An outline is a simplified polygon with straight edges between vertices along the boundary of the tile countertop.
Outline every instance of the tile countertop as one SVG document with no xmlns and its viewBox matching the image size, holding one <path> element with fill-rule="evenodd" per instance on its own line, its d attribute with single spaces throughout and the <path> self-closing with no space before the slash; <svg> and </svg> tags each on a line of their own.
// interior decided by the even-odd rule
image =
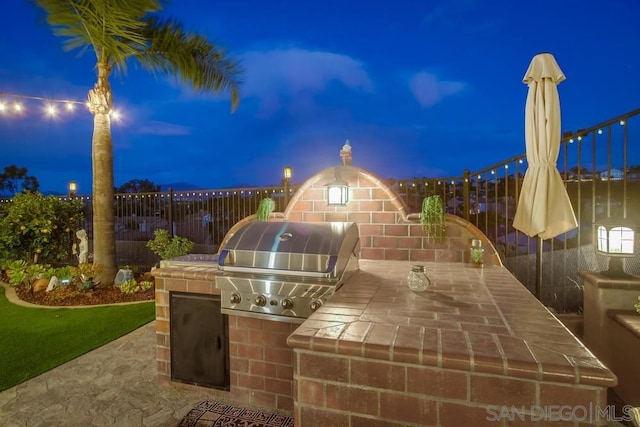
<svg viewBox="0 0 640 427">
<path fill-rule="evenodd" d="M 613 387 L 618 379 L 504 267 L 490 266 L 480 269 L 459 263 L 424 263 L 432 286 L 425 292 L 413 292 L 407 287 L 406 280 L 411 263 L 407 261 L 382 261 L 360 260 L 360 268 L 327 303 L 307 319 L 288 339 L 288 346 L 299 349 L 453 369 L 488 373 L 546 381 Z"/>
</svg>

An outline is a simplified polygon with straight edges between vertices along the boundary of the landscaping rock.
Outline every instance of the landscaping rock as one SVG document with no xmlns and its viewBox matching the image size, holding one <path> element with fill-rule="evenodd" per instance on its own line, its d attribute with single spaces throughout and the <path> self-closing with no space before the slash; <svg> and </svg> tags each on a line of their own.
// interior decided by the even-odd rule
<svg viewBox="0 0 640 427">
<path fill-rule="evenodd" d="M 46 292 L 50 292 L 56 288 L 60 285 L 60 281 L 59 280 L 56 276 L 52 276 L 46 289 Z"/>
<path fill-rule="evenodd" d="M 33 291 L 35 292 L 39 292 L 47 289 L 48 286 L 50 281 L 49 279 L 37 279 L 33 284 Z"/>
</svg>

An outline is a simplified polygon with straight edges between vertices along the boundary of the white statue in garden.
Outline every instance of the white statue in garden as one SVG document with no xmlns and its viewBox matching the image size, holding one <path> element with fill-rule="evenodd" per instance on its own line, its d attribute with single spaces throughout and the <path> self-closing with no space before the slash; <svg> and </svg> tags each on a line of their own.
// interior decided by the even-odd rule
<svg viewBox="0 0 640 427">
<path fill-rule="evenodd" d="M 76 233 L 77 238 L 81 241 L 78 243 L 74 244 L 73 248 L 73 252 L 78 258 L 79 263 L 88 263 L 88 251 L 89 249 L 87 232 L 83 229 L 79 229 Z"/>
</svg>

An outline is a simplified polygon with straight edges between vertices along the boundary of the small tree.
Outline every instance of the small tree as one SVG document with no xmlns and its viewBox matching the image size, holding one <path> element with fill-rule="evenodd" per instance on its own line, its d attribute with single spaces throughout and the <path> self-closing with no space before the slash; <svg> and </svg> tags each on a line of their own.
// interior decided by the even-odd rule
<svg viewBox="0 0 640 427">
<path fill-rule="evenodd" d="M 0 220 L 0 245 L 3 249 L 0 255 L 6 259 L 15 260 L 23 260 L 29 263 L 52 263 L 64 260 L 69 256 L 74 239 L 77 226 L 83 219 L 82 202 L 78 200 L 72 201 L 63 201 L 54 196 L 44 196 L 39 193 L 29 193 L 17 194 L 9 205 L 3 209 L 3 214 Z"/>
<path fill-rule="evenodd" d="M 0 192 L 6 192 L 12 195 L 18 194 L 23 191 L 38 191 L 39 187 L 39 183 L 36 177 L 27 175 L 27 168 L 20 168 L 14 165 L 11 165 L 4 168 L 4 172 L 0 176 Z"/>
<path fill-rule="evenodd" d="M 164 260 L 188 254 L 194 247 L 195 243 L 187 238 L 175 236 L 171 238 L 168 231 L 164 229 L 156 229 L 154 232 L 154 239 L 147 242 L 147 247 Z"/>
<path fill-rule="evenodd" d="M 151 181 L 147 179 L 142 180 L 138 179 L 134 179 L 125 183 L 121 186 L 116 189 L 116 193 L 141 193 L 160 192 L 160 185 L 156 185 Z"/>
</svg>

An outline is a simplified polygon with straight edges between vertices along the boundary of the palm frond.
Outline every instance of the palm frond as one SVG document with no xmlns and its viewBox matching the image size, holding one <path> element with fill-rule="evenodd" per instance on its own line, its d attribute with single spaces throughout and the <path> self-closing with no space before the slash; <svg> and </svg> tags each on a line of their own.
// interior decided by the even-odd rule
<svg viewBox="0 0 640 427">
<path fill-rule="evenodd" d="M 228 91 L 231 98 L 232 109 L 238 108 L 240 77 L 243 72 L 239 62 L 228 56 L 224 50 L 199 34 L 186 31 L 178 21 L 171 19 L 163 19 L 154 14 L 162 9 L 163 0 L 34 0 L 39 7 L 45 10 L 48 22 L 55 34 L 64 37 L 66 50 L 93 48 L 98 63 L 121 71 L 126 69 L 128 58 L 136 58 L 146 70 L 169 75 L 201 92 L 216 93 Z"/>
<path fill-rule="evenodd" d="M 153 72 L 160 71 L 190 85 L 200 92 L 217 93 L 228 91 L 231 97 L 232 109 L 236 109 L 239 99 L 239 91 L 243 69 L 238 61 L 228 56 L 224 50 L 197 33 L 187 32 L 180 23 L 172 19 L 165 19 L 155 16 L 150 16 L 146 22 L 145 36 L 149 43 L 146 50 L 141 52 L 137 59 L 142 63 L 144 67 Z"/>
<path fill-rule="evenodd" d="M 161 2 L 157 0 L 35 0 L 37 5 L 45 11 L 47 15 L 46 19 L 56 35 L 66 38 L 64 45 L 65 50 L 86 49 L 89 45 L 93 49 L 98 61 L 120 68 L 126 67 L 126 60 L 146 47 L 147 43 L 144 32 L 145 24 L 144 17 L 161 9 Z"/>
</svg>

